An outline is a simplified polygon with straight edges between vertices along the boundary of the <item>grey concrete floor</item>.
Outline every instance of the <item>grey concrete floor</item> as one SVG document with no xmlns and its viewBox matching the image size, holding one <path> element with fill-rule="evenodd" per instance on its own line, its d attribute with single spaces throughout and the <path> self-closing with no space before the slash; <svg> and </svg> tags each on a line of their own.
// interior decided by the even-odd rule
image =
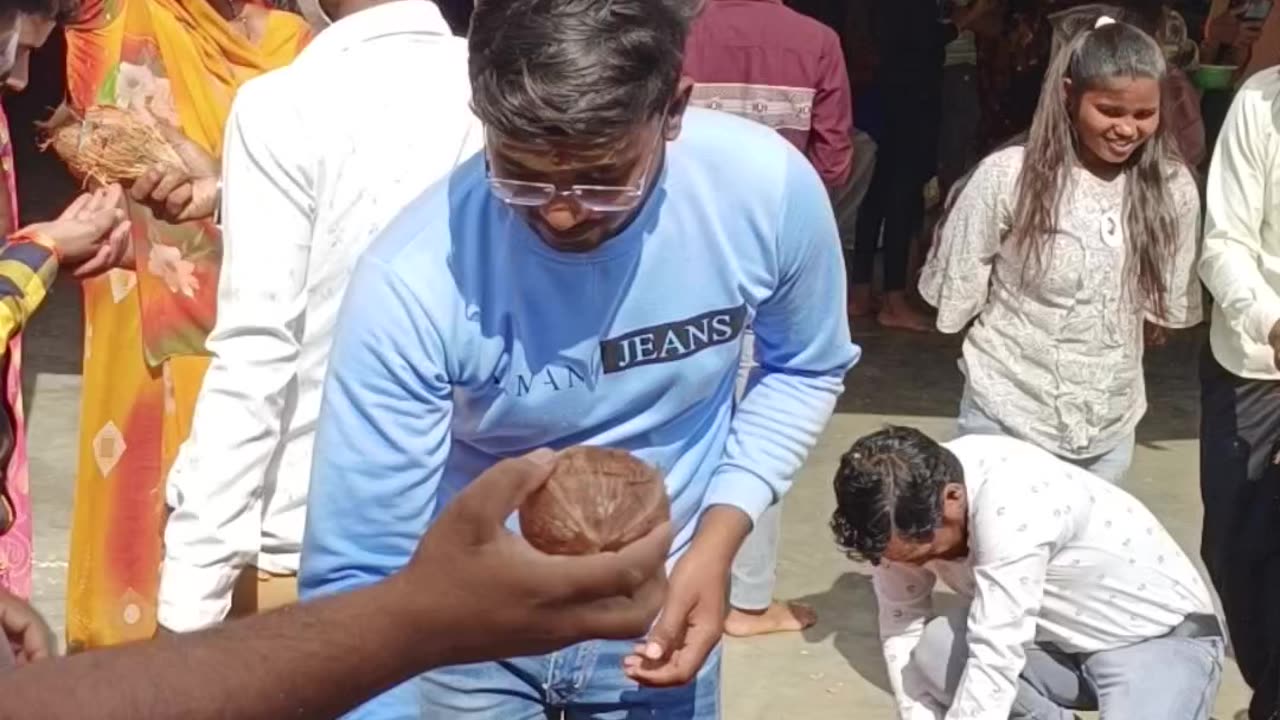
<svg viewBox="0 0 1280 720">
<path fill-rule="evenodd" d="M 778 718 L 889 720 L 895 716 L 878 647 L 874 601 L 866 567 L 849 561 L 834 547 L 826 523 L 833 505 L 829 483 L 841 452 L 857 437 L 889 423 L 914 424 L 942 439 L 950 436 L 962 381 L 954 363 L 959 348 L 956 338 L 885 333 L 870 329 L 855 333 L 864 350 L 864 362 L 852 372 L 839 410 L 786 501 L 778 594 L 811 602 L 821 614 L 820 624 L 806 633 L 727 642 L 724 690 L 725 717 L 729 720 L 774 720 Z M 26 368 L 37 535 L 36 604 L 60 630 L 63 623 L 65 578 L 74 473 L 81 345 L 79 298 L 75 286 L 62 283 L 28 330 Z M 1136 462 L 1126 486 L 1155 510 L 1190 554 L 1196 555 L 1200 518 L 1197 477 L 1195 364 L 1200 337 L 1192 334 L 1148 355 L 1148 390 L 1152 407 L 1140 430 Z M 1231 665 L 1220 694 L 1215 718 L 1231 720 L 1248 702 L 1244 685 Z"/>
</svg>

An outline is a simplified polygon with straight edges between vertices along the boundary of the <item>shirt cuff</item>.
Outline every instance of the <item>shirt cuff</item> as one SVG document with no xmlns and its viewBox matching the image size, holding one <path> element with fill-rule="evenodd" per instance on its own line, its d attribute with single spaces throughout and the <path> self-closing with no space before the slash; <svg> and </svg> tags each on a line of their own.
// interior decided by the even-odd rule
<svg viewBox="0 0 1280 720">
<path fill-rule="evenodd" d="M 1244 320 L 1244 331 L 1259 344 L 1269 345 L 1269 337 L 1271 330 L 1280 319 L 1280 302 L 1269 299 L 1258 300 L 1246 313 Z"/>
<path fill-rule="evenodd" d="M 716 505 L 726 505 L 738 508 L 748 515 L 754 525 L 762 513 L 775 502 L 774 490 L 757 475 L 737 468 L 729 467 L 717 472 L 712 480 L 711 487 L 703 504 L 704 509 Z"/>
<path fill-rule="evenodd" d="M 224 568 L 205 568 L 192 566 L 166 559 L 162 569 L 159 590 L 157 616 L 159 624 L 169 630 L 182 633 L 201 630 L 217 624 L 224 620 L 230 612 L 234 587 L 241 571 Z"/>
<path fill-rule="evenodd" d="M 0 249 L 0 261 L 16 261 L 29 269 L 45 283 L 46 287 L 51 286 L 57 275 L 58 265 L 55 253 L 44 245 L 33 242 L 7 242 Z"/>
</svg>

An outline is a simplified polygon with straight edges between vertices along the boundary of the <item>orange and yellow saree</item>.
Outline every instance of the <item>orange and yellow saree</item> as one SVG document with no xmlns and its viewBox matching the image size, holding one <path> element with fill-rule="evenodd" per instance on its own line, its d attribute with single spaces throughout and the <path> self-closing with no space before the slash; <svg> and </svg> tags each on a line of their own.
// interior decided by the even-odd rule
<svg viewBox="0 0 1280 720">
<path fill-rule="evenodd" d="M 221 247 L 219 230 L 209 221 L 172 225 L 155 220 L 144 206 L 131 207 L 136 268 L 114 271 L 84 284 L 85 348 L 79 455 L 68 586 L 67 636 L 69 649 L 78 650 L 150 637 L 154 631 L 164 513 L 164 482 L 170 466 L 189 429 L 195 401 L 208 361 L 203 355 L 205 337 L 213 325 Z M 175 127 L 216 158 L 220 156 L 224 124 L 236 89 L 248 79 L 291 62 L 310 36 L 305 22 L 295 15 L 270 11 L 257 44 L 245 39 L 204 0 L 86 0 L 77 21 L 67 28 L 68 95 L 74 110 L 102 103 L 126 108 Z"/>
</svg>

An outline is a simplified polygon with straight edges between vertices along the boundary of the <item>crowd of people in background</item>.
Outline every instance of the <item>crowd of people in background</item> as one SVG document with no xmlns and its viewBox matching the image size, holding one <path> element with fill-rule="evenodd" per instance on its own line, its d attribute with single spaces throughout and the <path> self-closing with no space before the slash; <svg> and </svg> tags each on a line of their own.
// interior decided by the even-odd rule
<svg viewBox="0 0 1280 720">
<path fill-rule="evenodd" d="M 872 564 L 888 675 L 902 717 L 1067 718 L 1076 710 L 1100 710 L 1104 719 L 1208 719 L 1228 644 L 1253 694 L 1249 720 L 1280 717 L 1280 453 L 1280 131 L 1280 13 L 1266 0 L 1072 2 L 1068 0 L 514 0 L 480 3 L 406 0 L 15 0 L 0 3 L 7 91 L 25 88 L 31 55 L 56 31 L 66 34 L 67 113 L 115 104 L 161 129 L 184 162 L 82 194 L 54 221 L 20 224 L 7 134 L 0 155 L 8 200 L 0 205 L 0 335 L 5 341 L 0 524 L 0 620 L 23 671 L 0 671 L 0 704 L 16 696 L 39 717 L 69 717 L 90 702 L 108 717 L 191 717 L 212 696 L 229 716 L 334 716 L 368 700 L 352 717 L 523 717 L 546 712 L 719 718 L 720 638 L 802 630 L 818 620 L 812 608 L 774 598 L 782 501 L 860 357 L 849 328 L 871 323 L 891 331 L 964 333 L 956 440 L 942 445 L 910 428 L 890 428 L 853 443 L 835 477 L 837 544 Z M 67 647 L 78 656 L 50 662 L 47 631 L 29 606 L 32 526 L 20 387 L 21 328 L 63 266 L 85 293 L 84 385 L 68 588 Z M 546 558 L 501 529 L 521 499 L 547 477 L 547 448 L 587 443 L 622 447 L 665 472 L 673 521 L 622 552 L 593 558 Z M 1203 321 L 1208 289 L 1211 334 L 1201 362 L 1202 556 L 1225 612 L 1221 622 L 1205 583 L 1156 518 L 1122 489 L 1146 406 L 1143 350 Z M 345 616 L 383 617 L 368 630 L 388 651 L 282 642 Z M 961 613 L 936 612 L 928 597 L 939 579 L 969 601 Z M 440 649 L 406 647 L 396 626 L 409 623 Z M 171 667 L 186 652 L 215 692 Z M 243 643 L 254 643 L 253 662 L 216 674 Z M 417 89 L 386 68 L 430 68 Z"/>
</svg>

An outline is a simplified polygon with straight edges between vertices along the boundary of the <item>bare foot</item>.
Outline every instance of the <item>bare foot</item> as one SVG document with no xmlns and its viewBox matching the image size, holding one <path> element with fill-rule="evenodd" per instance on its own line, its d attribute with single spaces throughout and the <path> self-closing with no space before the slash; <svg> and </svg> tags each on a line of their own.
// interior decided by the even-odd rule
<svg viewBox="0 0 1280 720">
<path fill-rule="evenodd" d="M 784 603 L 775 601 L 763 611 L 750 612 L 732 608 L 725 621 L 725 634 L 736 637 L 749 637 L 775 633 L 798 632 L 814 625 L 817 620 L 817 613 L 809 606 L 798 602 L 790 602 Z"/>
<path fill-rule="evenodd" d="M 886 295 L 885 302 L 877 316 L 878 323 L 884 327 L 909 330 L 919 332 L 933 332 L 935 323 L 926 315 L 914 308 L 903 292 L 896 292 Z"/>
<path fill-rule="evenodd" d="M 873 294 L 872 287 L 868 284 L 853 284 L 849 290 L 847 312 L 850 317 L 866 317 L 875 314 L 879 309 L 877 301 Z"/>
</svg>

